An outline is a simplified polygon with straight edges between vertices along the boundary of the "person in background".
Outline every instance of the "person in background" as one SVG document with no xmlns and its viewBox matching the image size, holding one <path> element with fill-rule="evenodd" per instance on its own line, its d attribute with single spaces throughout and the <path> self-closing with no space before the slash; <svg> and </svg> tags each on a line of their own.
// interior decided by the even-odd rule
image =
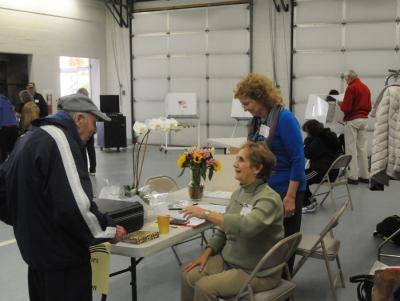
<svg viewBox="0 0 400 301">
<path fill-rule="evenodd" d="M 14 147 L 16 141 L 18 137 L 18 124 L 15 113 L 11 104 L 9 100 L 5 95 L 4 89 L 0 86 L 0 163 L 4 162 Z"/>
<path fill-rule="evenodd" d="M 348 181 L 349 184 L 358 184 L 358 182 L 369 183 L 367 144 L 368 115 L 372 108 L 371 101 L 371 94 L 369 89 L 358 77 L 357 72 L 350 70 L 345 73 L 344 78 L 348 85 L 342 102 L 337 102 L 343 112 L 345 125 L 344 130 L 345 146 L 346 154 L 352 155 L 352 159 L 350 163 L 350 171 Z"/>
<path fill-rule="evenodd" d="M 35 103 L 36 103 L 39 108 L 40 112 L 39 117 L 42 118 L 47 116 L 48 114 L 48 107 L 47 103 L 44 98 L 41 94 L 37 92 L 35 83 L 33 82 L 29 82 L 26 88 L 33 98 Z"/>
<path fill-rule="evenodd" d="M 22 105 L 22 109 L 20 117 L 20 122 L 19 126 L 21 135 L 28 131 L 30 129 L 32 121 L 33 121 L 39 118 L 39 115 L 40 111 L 38 106 L 36 105 L 32 96 L 27 90 L 23 90 L 18 93 L 20 94 L 19 95 L 20 101 Z"/>
<path fill-rule="evenodd" d="M 303 140 L 299 124 L 293 114 L 283 107 L 280 91 L 274 87 L 273 82 L 262 74 L 252 73 L 240 80 L 235 89 L 235 98 L 239 99 L 244 109 L 252 114 L 253 118 L 248 125 L 248 141 L 262 141 L 267 144 L 276 157 L 277 163 L 274 172 L 268 182 L 269 186 L 281 195 L 283 202 L 285 220 L 284 218 L 285 236 L 286 237 L 300 231 L 304 193 L 306 186 L 306 181 L 304 168 L 305 164 Z M 291 272 L 294 262 L 294 256 L 288 263 Z"/>
<path fill-rule="evenodd" d="M 86 144 L 86 149 L 89 159 L 89 171 L 90 175 L 94 176 L 96 172 L 96 155 L 94 143 L 94 134 L 88 141 Z M 78 89 L 77 94 L 81 94 L 86 96 L 89 97 L 89 93 L 87 89 L 82 87 L 83 88 Z"/>
<path fill-rule="evenodd" d="M 247 142 L 239 151 L 234 162 L 235 178 L 240 184 L 240 188 L 234 192 L 224 214 L 209 211 L 197 206 L 188 207 L 183 210 L 184 216 L 203 218 L 217 226 L 214 234 L 202 254 L 186 265 L 182 271 L 182 278 L 181 301 L 207 301 L 218 300 L 218 297 L 230 297 L 237 294 L 243 283 L 267 251 L 273 247 L 284 236 L 283 223 L 283 209 L 281 200 L 278 194 L 265 184 L 272 172 L 275 164 L 275 157 L 269 149 L 262 143 Z M 269 290 L 277 286 L 281 278 L 282 270 L 276 270 L 263 267 L 251 283 L 254 292 Z"/>
<path fill-rule="evenodd" d="M 314 119 L 305 122 L 302 127 L 303 130 L 307 135 L 304 141 L 304 150 L 305 156 L 309 161 L 309 167 L 305 171 L 307 180 L 306 195 L 304 200 L 303 213 L 311 213 L 316 211 L 317 207 L 317 203 L 315 199 L 310 199 L 312 195 L 309 186 L 311 185 L 320 183 L 323 177 L 331 165 L 341 153 L 341 147 L 337 135 L 328 128 L 324 128 L 324 125 L 320 122 Z M 338 170 L 331 171 L 329 176 L 331 181 L 335 180 L 338 174 Z"/>
<path fill-rule="evenodd" d="M 120 240 L 126 232 L 123 227 L 115 225 L 109 216 L 100 212 L 93 201 L 93 191 L 89 175 L 84 160 L 83 144 L 96 132 L 96 117 L 106 121 L 111 120 L 101 112 L 88 97 L 76 94 L 63 97 L 61 110 L 51 116 L 35 120 L 31 130 L 19 138 L 11 155 L 0 167 L 0 219 L 13 227 L 16 240 L 23 259 L 28 265 L 28 278 L 30 301 L 58 300 L 63 301 L 87 301 L 92 300 L 91 268 L 89 247 L 92 243 L 109 240 L 116 241 Z"/>
</svg>

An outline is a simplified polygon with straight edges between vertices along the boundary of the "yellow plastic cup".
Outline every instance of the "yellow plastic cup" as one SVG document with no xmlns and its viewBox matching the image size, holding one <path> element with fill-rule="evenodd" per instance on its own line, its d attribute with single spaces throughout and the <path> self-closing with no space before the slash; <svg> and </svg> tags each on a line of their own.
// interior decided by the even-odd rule
<svg viewBox="0 0 400 301">
<path fill-rule="evenodd" d="M 157 217 L 157 221 L 160 235 L 161 234 L 167 234 L 169 233 L 170 217 L 169 215 L 158 215 Z"/>
</svg>

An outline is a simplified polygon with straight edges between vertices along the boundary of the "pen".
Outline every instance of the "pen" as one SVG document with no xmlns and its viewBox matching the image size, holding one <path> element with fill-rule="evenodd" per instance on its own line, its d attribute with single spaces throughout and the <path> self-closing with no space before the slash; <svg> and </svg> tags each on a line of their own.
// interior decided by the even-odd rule
<svg viewBox="0 0 400 301">
<path fill-rule="evenodd" d="M 183 210 L 183 208 L 168 208 L 168 210 Z"/>
</svg>

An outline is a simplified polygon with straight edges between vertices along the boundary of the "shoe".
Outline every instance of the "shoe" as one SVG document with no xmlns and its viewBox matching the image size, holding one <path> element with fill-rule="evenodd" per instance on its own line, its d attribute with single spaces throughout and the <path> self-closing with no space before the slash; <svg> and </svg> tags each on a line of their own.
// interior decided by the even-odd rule
<svg viewBox="0 0 400 301">
<path fill-rule="evenodd" d="M 90 172 L 90 176 L 95 176 L 97 174 L 94 172 Z"/>
<path fill-rule="evenodd" d="M 366 183 L 369 184 L 369 179 L 363 178 L 358 178 L 358 181 L 362 183 Z"/>
<path fill-rule="evenodd" d="M 358 185 L 358 180 L 354 180 L 349 178 L 348 181 L 347 179 L 348 184 L 354 185 Z"/>
<path fill-rule="evenodd" d="M 318 206 L 318 204 L 315 200 L 315 202 L 313 202 L 309 205 L 302 208 L 302 213 L 305 214 L 309 213 L 313 213 L 317 210 Z"/>
</svg>

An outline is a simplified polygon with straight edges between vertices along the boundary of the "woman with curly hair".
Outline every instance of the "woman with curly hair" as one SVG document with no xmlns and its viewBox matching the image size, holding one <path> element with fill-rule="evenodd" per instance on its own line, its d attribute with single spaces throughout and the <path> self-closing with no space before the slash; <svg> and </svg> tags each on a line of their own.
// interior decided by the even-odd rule
<svg viewBox="0 0 400 301">
<path fill-rule="evenodd" d="M 235 96 L 241 103 L 244 109 L 252 114 L 253 117 L 248 126 L 248 141 L 263 141 L 269 147 L 276 157 L 277 161 L 273 174 L 267 183 L 272 188 L 279 193 L 283 201 L 285 220 L 284 218 L 285 237 L 290 236 L 292 234 L 300 231 L 302 211 L 302 207 L 306 185 L 306 181 L 304 169 L 305 165 L 303 142 L 299 123 L 291 112 L 283 107 L 281 92 L 274 85 L 270 79 L 260 74 L 255 73 L 251 73 L 239 81 L 234 92 Z M 294 257 L 288 262 L 290 270 L 293 270 Z"/>
</svg>

